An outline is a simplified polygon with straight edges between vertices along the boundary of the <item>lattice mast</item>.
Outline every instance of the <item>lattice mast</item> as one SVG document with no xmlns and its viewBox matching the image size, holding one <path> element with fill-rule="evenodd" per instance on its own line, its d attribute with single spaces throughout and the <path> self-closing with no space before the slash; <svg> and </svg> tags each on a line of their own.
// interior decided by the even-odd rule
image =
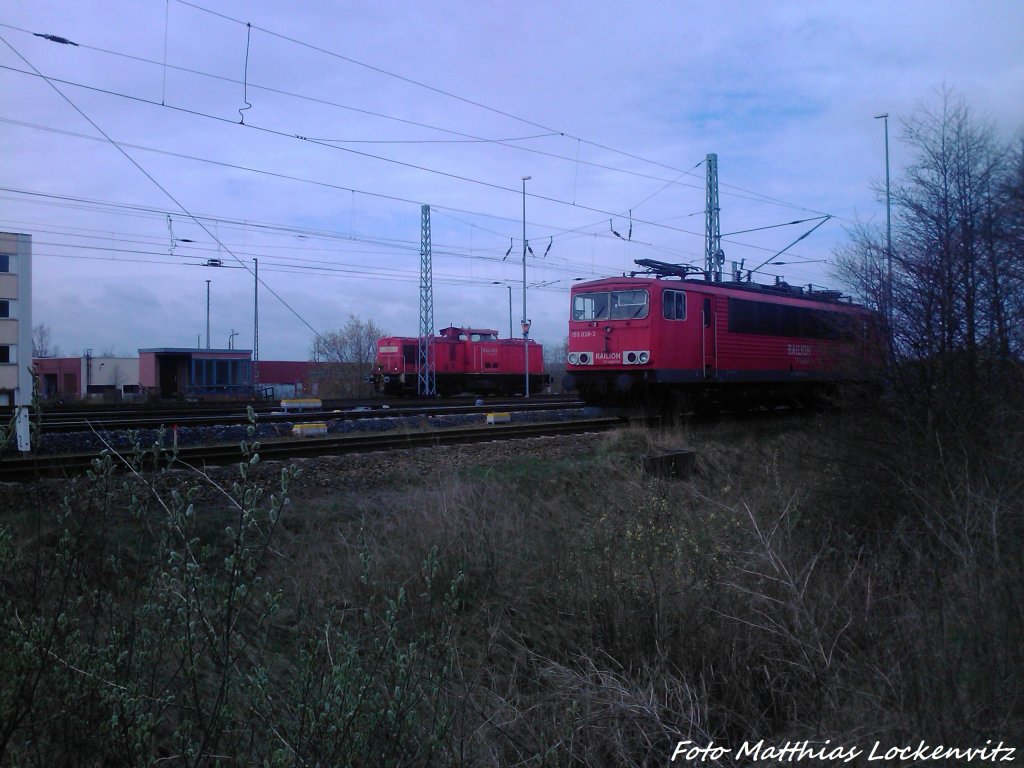
<svg viewBox="0 0 1024 768">
<path fill-rule="evenodd" d="M 417 393 L 421 396 L 431 396 L 436 394 L 435 361 L 433 351 L 433 328 L 432 261 L 430 223 L 430 205 L 422 205 L 421 210 L 421 254 L 419 334 L 417 377 Z"/>
<path fill-rule="evenodd" d="M 722 276 L 722 270 L 725 258 L 721 245 L 719 214 L 718 173 L 717 154 L 711 153 L 706 156 L 706 236 L 705 273 L 708 279 L 720 283 Z"/>
</svg>

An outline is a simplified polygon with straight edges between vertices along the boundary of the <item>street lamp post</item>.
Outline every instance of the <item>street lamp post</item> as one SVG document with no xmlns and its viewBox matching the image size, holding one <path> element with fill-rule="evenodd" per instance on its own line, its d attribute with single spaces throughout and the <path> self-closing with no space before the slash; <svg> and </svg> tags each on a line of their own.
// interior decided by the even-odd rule
<svg viewBox="0 0 1024 768">
<path fill-rule="evenodd" d="M 529 398 L 529 357 L 528 336 L 531 322 L 527 319 L 527 307 L 526 290 L 527 282 L 526 257 L 527 251 L 526 228 L 526 181 L 530 180 L 532 176 L 522 176 L 523 202 L 523 246 L 522 255 L 523 277 L 523 311 L 521 324 L 524 342 L 524 398 Z"/>
<path fill-rule="evenodd" d="M 885 145 L 886 177 L 886 209 L 887 213 L 886 246 L 887 265 L 886 306 L 886 320 L 891 334 L 892 330 L 893 302 L 893 278 L 892 255 L 891 226 L 891 203 L 890 180 L 889 147 L 888 120 L 888 112 L 874 117 L 884 120 Z"/>
<path fill-rule="evenodd" d="M 258 268 L 258 259 L 254 257 L 254 329 L 252 359 L 252 380 L 253 390 L 255 394 L 259 381 L 259 326 L 258 303 L 258 289 L 259 285 Z"/>
<path fill-rule="evenodd" d="M 206 348 L 210 350 L 210 286 L 211 280 L 207 279 L 206 284 L 207 289 L 206 294 Z"/>
</svg>

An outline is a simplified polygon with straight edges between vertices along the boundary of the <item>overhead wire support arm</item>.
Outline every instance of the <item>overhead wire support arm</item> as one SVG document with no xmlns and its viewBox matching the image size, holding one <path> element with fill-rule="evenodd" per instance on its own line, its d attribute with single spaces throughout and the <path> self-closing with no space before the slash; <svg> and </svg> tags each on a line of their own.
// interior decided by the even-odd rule
<svg viewBox="0 0 1024 768">
<path fill-rule="evenodd" d="M 833 217 L 830 215 L 825 215 L 817 224 L 781 250 L 777 252 L 749 272 L 753 273 L 758 271 L 763 267 L 785 252 L 790 248 L 813 233 L 813 232 Z"/>
<path fill-rule="evenodd" d="M 726 233 L 721 237 L 730 237 L 735 235 L 761 231 L 788 226 L 805 223 L 812 221 L 816 221 L 828 218 L 830 214 L 824 214 L 821 216 L 808 218 L 791 221 L 773 225 L 769 225 Z"/>
</svg>

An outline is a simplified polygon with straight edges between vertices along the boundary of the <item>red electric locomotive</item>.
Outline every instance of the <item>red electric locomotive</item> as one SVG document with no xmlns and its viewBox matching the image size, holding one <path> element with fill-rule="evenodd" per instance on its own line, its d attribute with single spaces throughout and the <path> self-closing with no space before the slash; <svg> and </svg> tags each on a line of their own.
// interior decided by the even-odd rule
<svg viewBox="0 0 1024 768">
<path fill-rule="evenodd" d="M 548 385 L 548 376 L 544 373 L 542 345 L 531 340 L 499 339 L 497 330 L 465 328 L 450 326 L 431 339 L 438 395 L 449 396 L 463 392 L 510 395 L 523 392 L 526 382 L 527 355 L 530 393 L 541 392 Z M 399 396 L 416 395 L 417 387 L 420 339 L 413 337 L 388 337 L 377 340 L 377 353 L 372 375 L 375 390 L 383 394 Z"/>
<path fill-rule="evenodd" d="M 665 410 L 687 410 L 692 407 L 743 406 L 800 401 L 816 398 L 843 381 L 862 380 L 877 368 L 874 313 L 845 299 L 837 292 L 778 284 L 773 286 L 742 282 L 713 282 L 689 267 L 642 259 L 635 263 L 646 268 L 647 276 L 609 278 L 578 284 L 572 288 L 565 389 L 575 389 L 586 402 L 597 404 L 639 403 Z"/>
</svg>

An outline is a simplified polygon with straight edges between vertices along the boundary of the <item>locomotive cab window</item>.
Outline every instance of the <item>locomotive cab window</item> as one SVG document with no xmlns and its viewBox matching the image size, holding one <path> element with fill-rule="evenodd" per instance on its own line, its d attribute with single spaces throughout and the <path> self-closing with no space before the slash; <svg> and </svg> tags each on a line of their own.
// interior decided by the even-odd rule
<svg viewBox="0 0 1024 768">
<path fill-rule="evenodd" d="M 584 320 L 598 320 L 607 319 L 609 315 L 609 294 L 605 291 L 595 293 L 580 293 L 573 296 L 572 313 L 572 319 L 577 321 Z"/>
<path fill-rule="evenodd" d="M 684 291 L 668 290 L 663 291 L 663 318 L 671 320 L 686 320 L 686 295 Z"/>
<path fill-rule="evenodd" d="M 611 319 L 641 319 L 646 317 L 648 313 L 648 291 L 641 289 L 633 290 L 613 291 L 611 295 L 612 300 L 611 313 Z"/>
<path fill-rule="evenodd" d="M 639 289 L 606 292 L 580 293 L 573 296 L 572 319 L 577 321 L 584 320 L 602 320 L 641 319 L 646 317 L 648 313 L 649 298 L 647 290 Z"/>
</svg>

